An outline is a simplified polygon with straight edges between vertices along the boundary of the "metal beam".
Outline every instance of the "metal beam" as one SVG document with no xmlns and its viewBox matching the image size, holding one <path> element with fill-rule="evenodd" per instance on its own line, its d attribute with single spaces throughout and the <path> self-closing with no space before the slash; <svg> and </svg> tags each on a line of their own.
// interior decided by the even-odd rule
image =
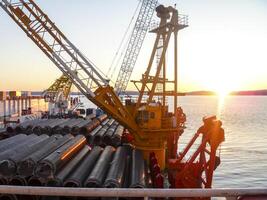
<svg viewBox="0 0 267 200">
<path fill-rule="evenodd" d="M 75 188 L 53 187 L 31 187 L 27 186 L 23 187 L 19 186 L 0 186 L 0 194 L 10 194 L 31 195 L 35 195 L 48 196 L 46 195 L 55 196 L 65 196 L 96 197 L 235 197 L 239 196 L 260 195 L 267 195 L 267 188 L 256 188 L 252 189 L 246 188 L 240 188 L 232 189 L 228 188 L 214 189 L 156 189 L 120 189 L 98 188 Z"/>
</svg>

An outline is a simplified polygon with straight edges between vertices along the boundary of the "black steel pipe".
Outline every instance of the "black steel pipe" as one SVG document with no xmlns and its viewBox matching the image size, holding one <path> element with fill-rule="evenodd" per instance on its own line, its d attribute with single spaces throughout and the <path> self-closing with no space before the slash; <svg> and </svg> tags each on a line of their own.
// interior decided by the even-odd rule
<svg viewBox="0 0 267 200">
<path fill-rule="evenodd" d="M 63 127 L 68 123 L 73 120 L 76 120 L 74 119 L 66 119 L 62 120 L 62 122 L 53 127 L 52 128 L 52 133 L 55 134 L 61 134 L 62 132 Z"/>
<path fill-rule="evenodd" d="M 86 145 L 86 139 L 83 135 L 78 135 L 73 139 L 68 142 L 62 146 L 54 152 L 38 163 L 35 170 L 35 175 L 46 178 L 55 176 L 56 172 L 60 169 L 76 154 Z"/>
<path fill-rule="evenodd" d="M 15 126 L 13 125 L 14 126 L 9 126 L 6 128 L 6 132 L 9 134 L 13 134 L 15 131 Z"/>
<path fill-rule="evenodd" d="M 64 126 L 63 130 L 63 134 L 67 134 L 71 133 L 72 127 L 76 126 L 77 125 L 83 121 L 85 120 L 83 119 L 79 118 L 75 120 L 71 122 L 70 122 L 66 125 Z"/>
<path fill-rule="evenodd" d="M 88 125 L 87 123 L 87 125 L 80 128 L 80 132 L 78 133 L 85 135 L 87 135 L 91 132 L 97 127 L 100 125 L 100 121 L 97 119 L 92 120 Z"/>
<path fill-rule="evenodd" d="M 17 130 L 16 131 L 27 134 L 30 135 L 28 134 L 33 134 L 33 128 L 37 125 L 47 120 L 48 119 L 37 119 L 39 120 L 28 121 L 30 122 L 26 125 L 24 126 L 20 126 L 16 127 L 19 129 Z"/>
<path fill-rule="evenodd" d="M 18 163 L 17 172 L 19 174 L 27 177 L 33 175 L 35 166 L 37 165 L 37 163 L 52 153 L 60 147 L 69 141 L 74 137 L 70 135 L 67 135 L 63 137 L 60 135 L 54 135 L 52 136 L 51 136 L 49 141 L 43 147 L 37 151 L 32 153 L 32 154 L 25 158 L 20 162 Z"/>
<path fill-rule="evenodd" d="M 0 200 L 18 200 L 17 196 L 16 195 L 8 194 L 0 194 Z"/>
<path fill-rule="evenodd" d="M 115 149 L 111 146 L 107 146 L 104 150 L 97 162 L 94 168 L 87 179 L 86 180 L 84 184 L 85 187 L 98 188 L 103 186 L 103 183 L 109 168 L 110 161 L 112 160 L 113 154 L 115 151 Z"/>
<path fill-rule="evenodd" d="M 10 147 L 14 147 L 14 145 L 16 145 L 20 143 L 22 141 L 24 141 L 27 136 L 28 135 L 23 134 L 19 134 L 19 135 L 14 136 L 0 141 L 0 152 L 4 152 L 6 150 L 10 149 Z"/>
<path fill-rule="evenodd" d="M 90 153 L 86 155 L 86 156 L 79 165 L 76 170 L 72 172 L 72 173 L 64 182 L 64 186 L 67 187 L 82 187 L 85 180 L 93 169 L 95 165 L 95 164 L 99 157 L 103 149 L 99 146 L 95 146 L 90 152 Z"/>
<path fill-rule="evenodd" d="M 22 123 L 20 123 L 20 124 L 16 126 L 15 131 L 19 133 L 21 131 L 22 131 L 27 128 L 27 126 L 41 121 L 43 119 L 36 119 L 32 120 L 26 121 Z"/>
<path fill-rule="evenodd" d="M 7 185 L 8 183 L 8 178 L 3 176 L 0 176 L 0 185 Z"/>
<path fill-rule="evenodd" d="M 47 124 L 44 128 L 40 129 L 42 130 L 42 133 L 49 133 L 50 135 L 54 134 L 58 134 L 54 132 L 54 128 L 59 126 L 64 123 L 66 123 L 70 120 L 68 119 L 55 119 L 54 118 L 55 122 L 54 121 L 48 125 Z"/>
<path fill-rule="evenodd" d="M 46 180 L 40 177 L 32 176 L 34 177 L 30 177 L 28 181 L 28 186 L 31 186 L 40 187 L 45 185 Z M 42 197 L 41 196 L 31 195 L 29 196 L 23 196 L 23 200 L 38 200 Z"/>
<path fill-rule="evenodd" d="M 23 133 L 27 127 L 29 125 L 40 121 L 42 119 L 36 119 L 34 120 L 25 121 L 25 122 L 19 124 L 19 125 L 16 126 L 15 131 L 17 133 Z"/>
<path fill-rule="evenodd" d="M 60 124 L 61 124 L 67 120 L 65 119 L 53 119 L 53 121 L 48 125 L 51 129 L 52 128 Z"/>
<path fill-rule="evenodd" d="M 103 144 L 108 145 L 112 145 L 112 137 L 114 134 L 117 127 L 117 124 L 114 123 L 114 124 L 110 126 L 103 136 L 102 139 Z"/>
<path fill-rule="evenodd" d="M 109 127 L 106 125 L 103 127 L 95 134 L 94 139 L 93 141 L 94 145 L 101 145 L 102 143 L 102 138 L 108 129 Z"/>
<path fill-rule="evenodd" d="M 112 137 L 111 142 L 112 140 L 112 145 L 116 147 L 120 145 L 121 143 L 121 139 L 124 131 L 124 127 L 120 125 L 119 125 L 116 130 Z"/>
<path fill-rule="evenodd" d="M 113 119 L 109 119 L 109 120 L 106 125 L 110 126 L 116 121 Z"/>
<path fill-rule="evenodd" d="M 131 179 L 131 169 L 132 157 L 132 153 L 133 149 L 131 145 L 123 145 L 126 147 L 127 151 L 126 160 L 125 158 L 126 162 L 125 167 L 125 172 L 123 180 L 123 186 L 121 187 L 125 188 L 129 188 L 130 183 Z"/>
<path fill-rule="evenodd" d="M 11 178 L 10 178 L 8 183 L 9 185 L 20 186 L 27 186 L 27 181 L 24 177 L 20 176 L 15 176 Z"/>
<path fill-rule="evenodd" d="M 38 136 L 34 134 L 28 136 L 24 139 L 26 140 L 23 140 L 19 143 L 15 144 L 17 145 L 10 146 L 10 148 L 5 151 L 1 152 L 0 155 L 0 160 L 6 159 L 11 156 L 15 154 L 20 152 L 20 148 L 24 148 L 22 147 L 25 146 L 29 145 L 33 142 L 37 140 L 38 140 Z"/>
<path fill-rule="evenodd" d="M 45 131 L 42 129 L 46 129 L 46 128 L 49 124 L 53 122 L 54 119 L 46 119 L 48 120 L 44 120 L 36 125 L 36 126 L 33 127 L 32 130 L 34 134 L 40 135 Z"/>
<path fill-rule="evenodd" d="M 131 179 L 130 187 L 133 188 L 144 188 L 146 187 L 145 182 L 145 171 L 144 160 L 143 155 L 141 150 L 135 149 L 134 149 L 132 153 L 132 156 Z"/>
<path fill-rule="evenodd" d="M 28 145 L 25 145 L 19 149 L 19 151 L 15 154 L 11 155 L 5 159 L 1 161 L 0 162 L 0 174 L 4 175 L 5 176 L 14 176 L 16 173 L 17 169 L 17 165 L 21 160 L 29 155 L 33 152 L 34 152 L 43 147 L 49 140 L 49 136 L 47 135 L 42 135 L 38 137 L 36 137 L 38 138 Z"/>
<path fill-rule="evenodd" d="M 86 155 L 89 155 L 89 151 L 92 149 L 87 145 L 85 145 L 76 156 L 67 163 L 55 176 L 47 181 L 46 185 L 49 186 L 58 187 L 62 186 L 64 181 L 70 174 L 74 173 L 77 169 L 78 165 L 80 166 L 82 162 Z M 78 172 L 81 173 L 81 171 Z"/>
<path fill-rule="evenodd" d="M 126 161 L 125 159 L 127 155 L 127 147 L 125 146 L 120 146 L 122 147 L 118 147 L 115 154 L 110 166 L 106 179 L 104 183 L 104 187 L 111 188 L 121 188 L 123 184 L 123 178 L 125 174 L 125 169 Z"/>
<path fill-rule="evenodd" d="M 82 121 L 78 124 L 77 124 L 71 128 L 71 132 L 73 135 L 77 135 L 79 133 L 81 128 L 86 126 L 92 121 L 90 119 L 86 119 Z"/>
<path fill-rule="evenodd" d="M 102 122 L 107 119 L 108 115 L 107 117 L 107 114 L 103 114 L 97 117 L 97 119 L 101 122 Z"/>
<path fill-rule="evenodd" d="M 27 186 L 27 181 L 24 177 L 18 176 L 14 176 L 16 177 L 13 177 L 10 179 L 8 184 L 10 185 L 17 186 Z M 14 198 L 20 200 L 25 200 L 29 198 L 28 196 L 22 195 L 15 195 L 12 194 L 5 196 L 9 198 Z"/>
<path fill-rule="evenodd" d="M 100 123 L 102 124 L 100 125 L 104 126 L 108 123 L 110 119 L 106 119 Z"/>
<path fill-rule="evenodd" d="M 52 133 L 52 128 L 57 125 L 61 123 L 63 119 L 54 119 L 51 121 L 49 121 L 48 125 L 47 123 L 44 125 L 45 126 L 41 128 L 41 132 L 42 134 L 46 134 L 51 135 Z"/>
<path fill-rule="evenodd" d="M 28 186 L 44 186 L 46 182 L 47 181 L 43 178 L 35 176 L 33 176 L 29 178 L 28 182 Z"/>
<path fill-rule="evenodd" d="M 102 127 L 100 124 L 98 127 L 97 127 L 92 131 L 85 135 L 86 138 L 88 143 L 91 145 L 93 145 L 93 141 L 94 137 L 97 133 Z"/>
</svg>

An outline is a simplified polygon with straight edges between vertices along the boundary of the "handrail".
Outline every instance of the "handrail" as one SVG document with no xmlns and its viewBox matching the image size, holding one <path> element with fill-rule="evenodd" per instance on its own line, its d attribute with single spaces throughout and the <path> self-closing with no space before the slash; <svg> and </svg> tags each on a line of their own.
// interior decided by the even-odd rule
<svg viewBox="0 0 267 200">
<path fill-rule="evenodd" d="M 80 188 L 48 187 L 42 187 L 20 186 L 8 186 L 2 185 L 0 188 L 0 194 L 10 194 L 29 195 L 52 196 L 57 196 L 96 197 L 143 197 L 146 199 L 149 197 L 232 197 L 247 196 L 260 195 L 267 196 L 267 188 L 255 188 L 257 189 L 243 188 L 231 189 L 227 188 L 213 189 L 121 189 L 99 188 Z"/>
</svg>

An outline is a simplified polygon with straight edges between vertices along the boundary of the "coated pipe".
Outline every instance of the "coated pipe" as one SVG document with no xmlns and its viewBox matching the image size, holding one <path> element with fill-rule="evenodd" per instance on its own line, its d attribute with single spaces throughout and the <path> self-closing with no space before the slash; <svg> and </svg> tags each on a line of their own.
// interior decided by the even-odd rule
<svg viewBox="0 0 267 200">
<path fill-rule="evenodd" d="M 3 176 L 0 176 L 0 185 L 7 185 L 8 183 L 8 178 Z"/>
<path fill-rule="evenodd" d="M 110 119 L 105 119 L 107 120 L 102 121 L 101 125 L 104 126 L 108 123 Z"/>
<path fill-rule="evenodd" d="M 36 120 L 32 120 L 26 121 L 16 126 L 15 131 L 17 133 L 23 133 L 26 129 L 28 125 L 35 123 L 40 121 L 42 119 L 34 119 Z"/>
<path fill-rule="evenodd" d="M 132 165 L 131 170 L 132 168 L 131 178 L 131 182 L 130 187 L 133 188 L 144 188 L 146 187 L 145 182 L 145 173 L 144 160 L 143 155 L 141 150 L 135 149 L 134 148 L 132 155 Z"/>
<path fill-rule="evenodd" d="M 38 136 L 34 134 L 28 136 L 25 138 L 26 139 L 22 141 L 16 145 L 12 146 L 10 146 L 10 148 L 5 151 L 0 153 L 0 160 L 2 160 L 6 159 L 11 156 L 15 154 L 20 152 L 20 148 L 24 148 L 22 147 L 25 146 L 29 145 L 33 142 L 37 140 L 38 140 Z"/>
<path fill-rule="evenodd" d="M 15 132 L 15 126 L 13 125 L 14 126 L 9 126 L 6 128 L 6 132 L 9 134 L 11 134 Z"/>
<path fill-rule="evenodd" d="M 35 166 L 36 166 L 38 162 L 46 157 L 52 153 L 60 147 L 74 138 L 70 134 L 63 137 L 60 135 L 54 135 L 50 137 L 50 141 L 40 149 L 38 151 L 34 152 L 30 155 L 17 164 L 19 165 L 18 166 L 17 170 L 18 174 L 22 175 L 27 177 L 33 175 Z"/>
<path fill-rule="evenodd" d="M 64 134 L 68 134 L 72 132 L 71 131 L 72 127 L 77 125 L 83 121 L 85 120 L 80 118 L 78 119 L 74 120 L 76 121 L 71 122 L 64 126 L 63 131 Z"/>
<path fill-rule="evenodd" d="M 121 139 L 124 131 L 124 127 L 120 125 L 119 125 L 116 130 L 112 137 L 112 145 L 116 147 L 120 145 L 121 143 Z"/>
<path fill-rule="evenodd" d="M 106 125 L 103 127 L 95 134 L 93 143 L 96 145 L 101 145 L 102 141 L 102 138 L 108 129 L 108 126 Z"/>
<path fill-rule="evenodd" d="M 126 147 L 127 151 L 126 159 L 124 160 L 126 160 L 125 169 L 125 174 L 123 180 L 123 186 L 121 187 L 125 188 L 129 188 L 131 177 L 131 166 L 132 156 L 132 152 L 133 148 L 129 145 L 123 145 Z"/>
<path fill-rule="evenodd" d="M 62 146 L 54 152 L 38 163 L 35 170 L 35 175 L 39 176 L 44 178 L 53 177 L 59 169 L 60 169 L 78 152 L 86 145 L 86 139 L 83 135 L 78 135 L 73 139 Z"/>
<path fill-rule="evenodd" d="M 17 196 L 16 195 L 8 194 L 0 194 L 0 200 L 18 200 Z"/>
<path fill-rule="evenodd" d="M 94 129 L 100 125 L 100 121 L 97 119 L 93 119 L 95 120 L 92 120 L 89 124 L 85 126 L 80 128 L 80 134 L 85 135 L 89 134 L 90 132 L 94 130 Z"/>
<path fill-rule="evenodd" d="M 113 119 L 109 119 L 109 121 L 107 123 L 108 126 L 110 126 L 116 121 Z"/>
<path fill-rule="evenodd" d="M 65 119 L 54 119 L 49 125 L 50 128 L 52 128 L 59 125 L 60 124 L 61 124 L 67 120 Z"/>
<path fill-rule="evenodd" d="M 16 186 L 14 185 L 19 186 L 27 186 L 27 182 L 26 179 L 20 176 L 15 176 L 11 178 L 8 183 L 9 185 L 13 185 Z"/>
<path fill-rule="evenodd" d="M 49 141 L 49 136 L 47 135 L 41 135 L 34 141 L 31 144 L 21 147 L 17 153 L 10 156 L 6 159 L 2 160 L 0 163 L 0 173 L 5 176 L 13 176 L 16 174 L 17 166 L 18 162 L 20 161 L 27 156 L 41 148 Z"/>
<path fill-rule="evenodd" d="M 33 176 L 29 178 L 28 182 L 28 186 L 44 186 L 46 181 L 45 179 L 40 177 L 34 176 Z"/>
<path fill-rule="evenodd" d="M 126 162 L 125 158 L 127 155 L 127 148 L 126 146 L 122 146 L 118 148 L 117 149 L 113 159 L 105 181 L 104 183 L 104 187 L 109 188 L 118 188 L 122 187 L 123 182 L 123 177 L 125 174 L 125 168 Z"/>
<path fill-rule="evenodd" d="M 78 170 L 79 172 L 80 173 L 82 172 L 75 168 L 77 168 L 77 165 L 81 166 L 81 164 L 83 160 L 86 155 L 89 155 L 89 151 L 92 149 L 87 145 L 85 145 L 81 151 L 70 161 L 55 175 L 56 176 L 52 178 L 47 181 L 46 185 L 49 186 L 59 187 L 63 185 L 64 180 L 72 173 Z"/>
<path fill-rule="evenodd" d="M 52 128 L 52 133 L 55 134 L 61 134 L 62 132 L 63 127 L 68 123 L 73 120 L 76 120 L 74 119 L 67 119 L 64 121 L 61 122 L 63 123 L 60 123 Z"/>
<path fill-rule="evenodd" d="M 115 150 L 113 147 L 109 146 L 107 146 L 104 150 L 97 162 L 94 168 L 85 182 L 84 186 L 87 187 L 91 187 L 98 188 L 102 186 L 108 170 L 110 161 L 112 160 L 112 157 Z"/>
<path fill-rule="evenodd" d="M 25 178 L 18 176 L 14 176 L 16 177 L 13 177 L 10 179 L 8 184 L 10 185 L 17 186 L 27 186 L 27 182 Z M 6 197 L 13 199 L 14 198 L 20 200 L 24 200 L 27 198 L 22 198 L 26 196 L 21 195 L 17 195 L 11 194 Z"/>
<path fill-rule="evenodd" d="M 102 127 L 100 124 L 98 127 L 97 127 L 91 132 L 85 135 L 88 143 L 91 145 L 93 145 L 93 142 L 94 138 L 97 133 Z"/>
<path fill-rule="evenodd" d="M 78 124 L 77 124 L 71 128 L 71 132 L 73 135 L 77 135 L 82 127 L 86 126 L 92 121 L 90 119 L 86 119 L 82 121 Z"/>
<path fill-rule="evenodd" d="M 114 123 L 106 132 L 102 138 L 103 143 L 106 145 L 112 145 L 112 137 L 114 134 L 117 127 L 116 123 L 115 125 Z"/>
<path fill-rule="evenodd" d="M 27 136 L 28 135 L 23 134 L 19 134 L 19 135 L 14 136 L 0 141 L 0 152 L 2 152 L 6 150 L 10 149 L 10 147 L 14 147 L 14 145 L 18 144 L 22 141 L 24 141 Z"/>
<path fill-rule="evenodd" d="M 83 160 L 79 165 L 77 169 L 64 181 L 64 186 L 67 187 L 82 187 L 85 180 L 93 169 L 95 165 L 95 164 L 103 150 L 100 146 L 95 146 L 90 152 L 90 153 L 86 155 L 86 156 Z"/>
<path fill-rule="evenodd" d="M 40 134 L 44 133 L 44 131 L 49 131 L 47 128 L 50 122 L 51 124 L 53 121 L 53 119 L 47 119 L 49 120 L 45 120 L 40 123 L 37 124 L 37 125 L 32 128 L 33 133 L 37 134 L 38 135 L 42 135 Z"/>
<path fill-rule="evenodd" d="M 54 119 L 53 121 L 48 124 L 44 124 L 46 125 L 42 128 L 41 129 L 41 133 L 43 134 L 47 134 L 51 135 L 52 133 L 52 128 L 57 125 L 60 124 L 61 124 L 62 120 L 65 120 L 63 119 Z"/>
<path fill-rule="evenodd" d="M 40 186 L 38 187 L 44 186 L 45 182 L 45 179 L 44 179 L 40 177 L 32 176 L 34 177 L 30 177 L 28 181 L 28 186 L 32 186 L 36 187 Z M 22 196 L 24 197 L 23 200 L 39 200 L 40 198 L 41 197 L 36 195 L 33 195 L 29 196 Z"/>
<path fill-rule="evenodd" d="M 106 120 L 108 116 L 106 115 L 108 114 L 103 114 L 97 117 L 97 119 L 101 122 L 105 120 L 105 118 Z"/>
</svg>

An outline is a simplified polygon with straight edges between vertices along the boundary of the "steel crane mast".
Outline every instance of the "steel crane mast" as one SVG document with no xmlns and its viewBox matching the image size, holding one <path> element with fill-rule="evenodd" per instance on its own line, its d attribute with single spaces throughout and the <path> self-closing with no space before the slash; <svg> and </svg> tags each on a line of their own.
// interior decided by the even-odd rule
<svg viewBox="0 0 267 200">
<path fill-rule="evenodd" d="M 134 132 L 138 129 L 132 116 L 123 105 L 113 90 L 109 85 L 107 80 L 96 70 L 94 65 L 78 50 L 49 18 L 35 3 L 33 0 L 1 0 L 0 5 L 8 14 L 20 27 L 27 35 L 50 59 L 62 72 L 70 78 L 75 86 L 90 100 L 109 114 L 127 128 Z"/>
<path fill-rule="evenodd" d="M 118 95 L 125 92 L 131 76 L 133 70 L 139 54 L 144 40 L 150 26 L 150 23 L 155 9 L 158 3 L 158 0 L 143 0 L 142 3 L 138 16 L 127 47 L 122 63 L 115 85 L 114 89 Z"/>
</svg>

